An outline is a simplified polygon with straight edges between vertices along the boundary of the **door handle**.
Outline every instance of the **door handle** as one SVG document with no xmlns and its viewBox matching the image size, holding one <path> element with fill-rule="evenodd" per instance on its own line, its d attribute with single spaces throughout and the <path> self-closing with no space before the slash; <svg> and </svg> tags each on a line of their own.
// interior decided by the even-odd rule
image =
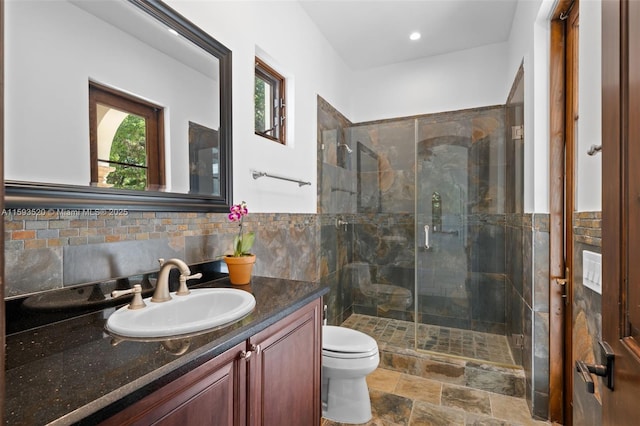
<svg viewBox="0 0 640 426">
<path fill-rule="evenodd" d="M 615 354 L 610 346 L 607 342 L 599 342 L 601 350 L 602 356 L 606 363 L 605 365 L 595 364 L 588 364 L 583 361 L 579 360 L 576 361 L 576 369 L 585 383 L 588 393 L 594 393 L 594 382 L 591 376 L 591 374 L 606 378 L 605 384 L 610 390 L 614 390 L 614 377 L 613 379 Z"/>
</svg>

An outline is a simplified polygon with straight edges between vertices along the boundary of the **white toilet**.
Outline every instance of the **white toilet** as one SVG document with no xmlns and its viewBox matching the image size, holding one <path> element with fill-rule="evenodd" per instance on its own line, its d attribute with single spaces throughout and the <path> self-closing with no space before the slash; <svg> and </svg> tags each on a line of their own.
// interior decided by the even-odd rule
<svg viewBox="0 0 640 426">
<path fill-rule="evenodd" d="M 343 327 L 323 325 L 322 387 L 322 403 L 323 417 L 336 422 L 357 424 L 367 422 L 372 418 L 370 398 L 365 376 L 374 371 L 379 363 L 379 355 L 377 343 L 373 338 L 361 332 Z"/>
</svg>

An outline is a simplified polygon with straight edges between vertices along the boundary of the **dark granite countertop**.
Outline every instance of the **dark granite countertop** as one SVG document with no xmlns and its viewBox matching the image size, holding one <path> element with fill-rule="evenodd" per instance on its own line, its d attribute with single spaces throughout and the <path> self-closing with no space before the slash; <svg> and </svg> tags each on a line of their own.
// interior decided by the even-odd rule
<svg viewBox="0 0 640 426">
<path fill-rule="evenodd" d="M 326 293 L 329 289 L 318 283 L 259 277 L 254 277 L 250 285 L 237 287 L 251 291 L 256 299 L 256 306 L 253 312 L 240 321 L 220 329 L 190 337 L 188 350 L 179 356 L 170 347 L 181 346 L 181 341 L 163 342 L 145 342 L 130 340 L 116 342 L 104 329 L 105 321 L 115 308 L 109 308 L 7 336 L 7 357 L 5 415 L 7 425 L 95 424 L 258 332 Z M 231 287 L 226 278 L 199 285 L 198 287 Z"/>
</svg>

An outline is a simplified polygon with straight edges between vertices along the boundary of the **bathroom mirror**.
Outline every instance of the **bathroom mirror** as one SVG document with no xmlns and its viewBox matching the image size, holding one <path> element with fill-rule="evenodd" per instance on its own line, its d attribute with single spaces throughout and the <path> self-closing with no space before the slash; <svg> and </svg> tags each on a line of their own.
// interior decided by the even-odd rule
<svg viewBox="0 0 640 426">
<path fill-rule="evenodd" d="M 7 208 L 73 209 L 108 208 L 161 211 L 228 211 L 232 198 L 231 51 L 160 0 L 58 0 L 54 1 L 5 1 L 5 204 Z M 119 103 L 102 105 L 90 99 L 90 87 L 98 87 L 125 101 L 136 100 L 162 112 L 153 132 L 146 131 L 145 140 L 133 141 L 142 154 L 134 161 L 122 160 L 126 155 L 114 155 L 113 135 L 129 113 Z M 134 184 L 127 183 L 127 172 L 115 171 L 121 164 L 128 168 L 153 169 L 156 177 L 147 180 L 136 177 Z M 106 144 L 97 144 L 97 133 L 105 133 L 106 117 L 116 117 L 116 124 L 106 125 L 106 133 L 112 135 Z M 151 133 L 160 134 L 159 143 L 152 142 Z"/>
</svg>

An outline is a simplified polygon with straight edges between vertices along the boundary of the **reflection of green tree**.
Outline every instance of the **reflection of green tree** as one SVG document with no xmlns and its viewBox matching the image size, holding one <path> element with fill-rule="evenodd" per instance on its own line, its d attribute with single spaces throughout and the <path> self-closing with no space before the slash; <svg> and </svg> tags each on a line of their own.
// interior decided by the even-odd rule
<svg viewBox="0 0 640 426">
<path fill-rule="evenodd" d="M 141 117 L 133 115 L 128 115 L 123 121 L 116 132 L 111 148 L 110 156 L 110 160 L 114 162 L 123 163 L 142 166 L 146 166 L 146 126 L 145 119 Z M 131 167 L 119 164 L 110 164 L 117 169 L 107 175 L 107 183 L 112 184 L 116 188 L 134 189 L 143 190 L 146 188 L 146 168 Z"/>
<path fill-rule="evenodd" d="M 255 89 L 254 93 L 255 111 L 255 131 L 259 132 L 263 132 L 266 128 L 265 123 L 265 89 L 266 83 L 261 79 L 255 76 Z"/>
</svg>

